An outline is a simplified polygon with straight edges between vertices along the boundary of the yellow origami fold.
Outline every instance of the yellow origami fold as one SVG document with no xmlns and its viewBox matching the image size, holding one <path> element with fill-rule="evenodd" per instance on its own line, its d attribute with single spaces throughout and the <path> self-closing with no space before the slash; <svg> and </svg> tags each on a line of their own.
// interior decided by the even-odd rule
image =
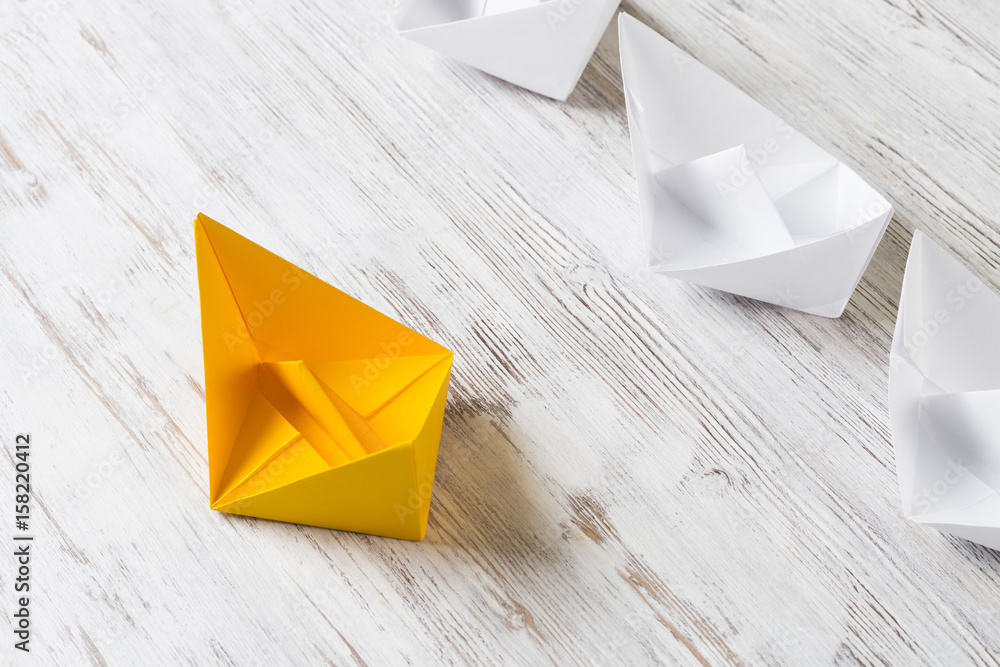
<svg viewBox="0 0 1000 667">
<path fill-rule="evenodd" d="M 223 512 L 420 541 L 425 535 L 453 353 L 418 334 L 200 213 L 195 224 L 204 352 L 211 507 Z"/>
</svg>

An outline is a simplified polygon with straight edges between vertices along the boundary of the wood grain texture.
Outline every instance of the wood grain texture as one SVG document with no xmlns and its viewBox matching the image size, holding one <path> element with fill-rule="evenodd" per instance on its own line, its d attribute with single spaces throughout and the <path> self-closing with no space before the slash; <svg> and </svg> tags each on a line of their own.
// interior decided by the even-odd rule
<svg viewBox="0 0 1000 667">
<path fill-rule="evenodd" d="M 997 664 L 1000 659 L 1000 554 L 908 522 L 900 513 L 887 410 L 887 360 L 909 238 L 919 227 L 1000 291 L 1000 45 L 1000 5 L 982 0 L 707 0 L 631 0 L 622 5 L 833 152 L 893 200 L 897 214 L 843 318 L 827 320 L 652 276 L 644 267 L 615 31 L 611 25 L 569 101 L 553 102 L 442 58 L 393 34 L 388 1 L 244 0 L 106 1 L 24 0 L 0 7 L 0 296 L 4 324 L 0 358 L 0 436 L 6 461 L 15 432 L 32 432 L 37 534 L 34 663 L 52 665 L 206 664 L 246 665 L 365 664 Z M 457 352 L 427 539 L 412 543 L 223 515 L 208 510 L 203 382 L 192 220 L 199 209 Z M 0 559 L 0 612 L 11 614 L 10 556 Z M 12 497 L 13 474 L 3 473 L 0 499 Z"/>
</svg>

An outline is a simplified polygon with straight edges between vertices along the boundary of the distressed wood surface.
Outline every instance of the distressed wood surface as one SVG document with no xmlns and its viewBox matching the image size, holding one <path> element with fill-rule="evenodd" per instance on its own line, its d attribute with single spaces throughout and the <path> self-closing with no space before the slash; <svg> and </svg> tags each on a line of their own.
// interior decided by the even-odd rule
<svg viewBox="0 0 1000 667">
<path fill-rule="evenodd" d="M 1000 654 L 1000 554 L 911 523 L 901 515 L 887 413 L 887 361 L 908 242 L 919 227 L 995 288 L 1000 290 L 1000 47 L 1000 5 L 983 0 L 707 0 L 630 0 L 622 6 L 738 85 L 854 168 L 893 201 L 898 212 L 843 318 L 827 320 L 648 275 L 644 267 L 614 25 L 610 26 L 569 101 L 553 102 L 442 58 L 393 34 L 389 2 L 290 0 L 101 1 L 21 0 L 0 5 L 0 303 L 3 313 L 0 508 L 6 523 L 13 506 L 12 443 L 16 432 L 32 433 L 35 514 L 33 665 L 242 664 L 997 664 Z M 426 540 L 414 543 L 222 515 L 208 510 L 205 411 L 192 218 L 199 209 L 457 352 Z M 11 661 L 12 556 L 0 559 L 3 661 Z"/>
</svg>

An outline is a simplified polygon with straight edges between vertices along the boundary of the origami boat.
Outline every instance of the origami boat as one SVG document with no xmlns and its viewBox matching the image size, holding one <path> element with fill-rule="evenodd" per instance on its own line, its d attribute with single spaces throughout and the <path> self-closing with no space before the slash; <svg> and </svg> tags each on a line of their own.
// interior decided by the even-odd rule
<svg viewBox="0 0 1000 667">
<path fill-rule="evenodd" d="M 402 36 L 506 81 L 552 98 L 565 100 L 573 90 L 620 1 L 618 0 L 402 0 L 396 13 L 395 26 Z"/>
<path fill-rule="evenodd" d="M 211 508 L 224 512 L 418 541 L 425 535 L 453 354 L 448 350 L 275 255 L 200 213 L 195 226 L 204 354 Z"/>
<path fill-rule="evenodd" d="M 619 15 L 622 73 L 648 263 L 655 273 L 822 316 L 837 317 L 843 312 L 894 212 L 889 202 L 846 166 L 742 92 L 633 17 Z"/>
<path fill-rule="evenodd" d="M 994 549 L 1000 549 L 1000 346 L 1000 298 L 946 252 L 918 231 L 914 236 L 907 264 L 891 351 L 890 388 L 891 429 L 904 514 L 913 520 Z"/>
</svg>

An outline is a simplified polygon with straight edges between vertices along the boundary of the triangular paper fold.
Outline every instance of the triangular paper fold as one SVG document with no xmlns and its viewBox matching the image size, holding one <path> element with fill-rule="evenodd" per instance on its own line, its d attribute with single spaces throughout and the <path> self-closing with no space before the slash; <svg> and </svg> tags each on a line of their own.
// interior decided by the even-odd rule
<svg viewBox="0 0 1000 667">
<path fill-rule="evenodd" d="M 205 358 L 211 504 L 214 510 L 407 539 L 420 539 L 424 536 L 453 354 L 443 347 L 369 307 L 200 213 L 195 223 Z"/>
<path fill-rule="evenodd" d="M 648 262 L 653 272 L 818 315 L 837 317 L 843 312 L 892 216 L 893 208 L 855 173 L 754 100 L 634 18 L 621 13 L 619 23 L 623 81 Z"/>
<path fill-rule="evenodd" d="M 655 176 L 657 217 L 665 223 L 652 228 L 652 248 L 669 246 L 684 263 L 695 267 L 753 258 L 774 248 L 793 248 L 793 243 L 780 214 L 756 173 L 747 167 L 749 162 L 744 145 L 665 169 Z M 746 167 L 746 182 L 727 196 L 720 196 L 717 184 L 727 179 L 732 172 Z M 677 260 L 669 260 L 661 265 L 657 256 L 650 256 L 651 267 L 676 266 Z"/>
<path fill-rule="evenodd" d="M 1000 406 L 1000 299 L 956 260 L 918 231 L 914 236 L 906 268 L 891 354 L 890 385 L 890 412 L 894 450 L 904 512 L 911 519 L 1000 550 Z"/>
<path fill-rule="evenodd" d="M 552 98 L 565 100 L 574 89 L 620 0 L 402 0 L 396 13 L 395 26 L 402 36 L 506 81 Z"/>
</svg>

